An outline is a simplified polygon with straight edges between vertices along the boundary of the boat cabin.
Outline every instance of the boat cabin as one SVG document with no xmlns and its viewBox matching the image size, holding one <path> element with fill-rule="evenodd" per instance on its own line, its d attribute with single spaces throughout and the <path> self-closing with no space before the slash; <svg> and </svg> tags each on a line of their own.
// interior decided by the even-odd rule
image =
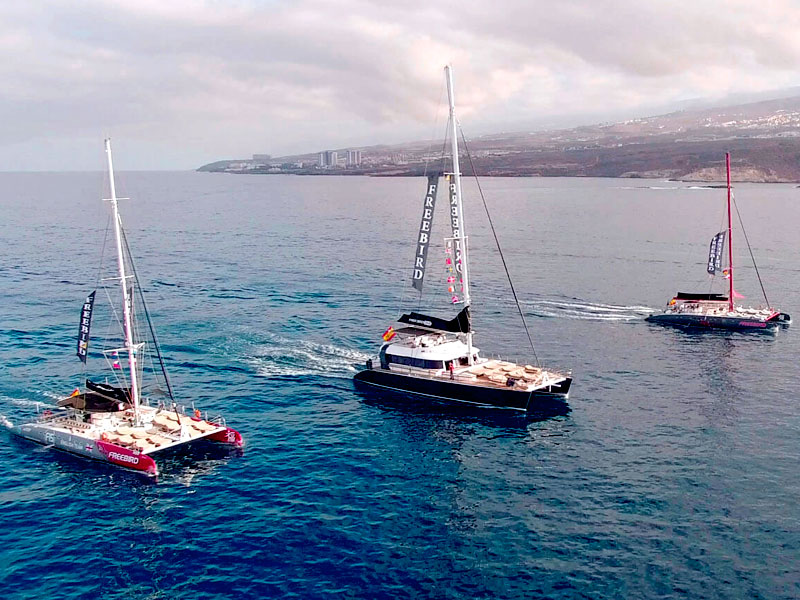
<svg viewBox="0 0 800 600">
<path fill-rule="evenodd" d="M 417 328 L 408 327 L 399 329 L 396 333 L 396 339 L 383 345 L 379 353 L 381 368 L 391 370 L 393 365 L 403 368 L 411 368 L 438 371 L 456 369 L 469 366 L 469 349 L 466 343 L 460 339 L 458 335 L 427 331 Z M 473 346 L 473 363 L 479 362 L 479 349 Z"/>
</svg>

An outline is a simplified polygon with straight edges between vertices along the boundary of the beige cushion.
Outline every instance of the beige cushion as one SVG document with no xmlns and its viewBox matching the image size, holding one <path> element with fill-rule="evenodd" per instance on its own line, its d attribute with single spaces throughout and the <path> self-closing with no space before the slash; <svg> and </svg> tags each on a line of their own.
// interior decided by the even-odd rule
<svg viewBox="0 0 800 600">
<path fill-rule="evenodd" d="M 148 441 L 152 443 L 156 447 L 164 445 L 171 441 L 159 435 L 152 434 L 147 437 Z"/>
</svg>

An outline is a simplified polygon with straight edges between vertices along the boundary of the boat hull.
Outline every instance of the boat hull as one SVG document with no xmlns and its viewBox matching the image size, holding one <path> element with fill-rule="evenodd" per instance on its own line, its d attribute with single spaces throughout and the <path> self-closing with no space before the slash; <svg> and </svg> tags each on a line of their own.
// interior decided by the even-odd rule
<svg viewBox="0 0 800 600">
<path fill-rule="evenodd" d="M 697 329 L 718 329 L 738 331 L 757 331 L 774 332 L 783 322 L 774 319 L 770 320 L 751 319 L 739 317 L 663 313 L 648 316 L 645 320 L 652 323 L 663 325 Z"/>
<path fill-rule="evenodd" d="M 438 401 L 521 411 L 532 411 L 551 407 L 554 402 L 563 402 L 568 396 L 572 378 L 568 378 L 551 386 L 530 392 L 511 388 L 489 387 L 444 379 L 435 379 L 402 374 L 380 369 L 366 369 L 354 375 L 355 383 L 411 394 Z"/>
<path fill-rule="evenodd" d="M 158 466 L 154 459 L 146 453 L 112 443 L 103 439 L 94 439 L 38 423 L 27 423 L 16 426 L 7 421 L 6 426 L 13 435 L 54 449 L 94 460 L 105 462 L 154 477 L 158 476 Z M 226 427 L 206 435 L 200 436 L 188 441 L 175 443 L 164 447 L 164 449 L 174 448 L 201 440 L 207 440 L 240 448 L 244 446 L 242 436 L 234 428 Z"/>
<path fill-rule="evenodd" d="M 9 426 L 10 432 L 19 437 L 61 451 L 91 459 L 105 462 L 154 477 L 158 475 L 158 469 L 156 463 L 150 456 L 101 440 L 93 440 L 86 437 L 52 429 L 35 424 L 23 424 L 18 426 Z"/>
</svg>

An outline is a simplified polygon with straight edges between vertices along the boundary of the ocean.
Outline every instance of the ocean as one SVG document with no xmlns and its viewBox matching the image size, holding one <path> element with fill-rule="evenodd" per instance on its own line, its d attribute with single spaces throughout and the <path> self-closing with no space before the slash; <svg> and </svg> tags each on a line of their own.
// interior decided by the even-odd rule
<svg viewBox="0 0 800 600">
<path fill-rule="evenodd" d="M 772 335 L 729 333 L 692 334 L 643 322 L 678 291 L 707 291 L 705 265 L 710 239 L 723 225 L 725 191 L 675 182 L 601 179 L 483 179 L 481 183 L 536 349 L 529 348 L 475 185 L 464 181 L 476 342 L 484 353 L 572 369 L 575 383 L 563 411 L 525 416 L 481 409 L 464 410 L 354 389 L 351 376 L 379 348 L 382 333 L 403 308 L 452 313 L 441 278 L 445 256 L 432 247 L 423 303 L 412 292 L 409 278 L 425 188 L 423 178 L 241 176 L 187 172 L 120 172 L 118 186 L 124 223 L 176 391 L 182 400 L 224 415 L 247 441 L 243 453 L 210 447 L 168 458 L 157 483 L 119 469 L 56 452 L 0 433 L 0 570 L 5 598 L 197 599 L 248 598 L 440 598 L 444 599 L 617 598 L 800 598 L 800 416 L 798 412 L 800 337 L 792 327 Z M 80 306 L 95 285 L 108 213 L 102 173 L 0 173 L 0 415 L 17 422 L 72 391 L 85 375 L 74 352 Z M 770 302 L 797 317 L 800 294 L 800 190 L 792 185 L 739 184 L 735 194 Z M 735 240 L 737 291 L 758 305 L 760 290 L 741 237 Z M 446 199 L 439 199 L 435 241 L 444 235 Z M 105 372 L 91 361 L 87 374 L 102 378 Z"/>
</svg>

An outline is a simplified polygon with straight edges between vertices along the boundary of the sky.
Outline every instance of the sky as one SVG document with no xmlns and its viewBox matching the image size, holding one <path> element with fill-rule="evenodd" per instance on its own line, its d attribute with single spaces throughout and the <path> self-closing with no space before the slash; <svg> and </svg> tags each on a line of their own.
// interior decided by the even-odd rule
<svg viewBox="0 0 800 600">
<path fill-rule="evenodd" d="M 800 1 L 791 0 L 407 0 L 30 0 L 0 3 L 0 170 L 100 170 L 103 166 L 103 137 L 114 139 L 115 163 L 121 170 L 192 169 L 214 160 L 246 158 L 257 152 L 277 156 L 338 148 L 439 138 L 444 130 L 444 64 L 453 64 L 459 118 L 466 135 L 568 126 L 659 114 L 693 99 L 722 98 L 730 94 L 764 92 L 800 85 Z"/>
</svg>

